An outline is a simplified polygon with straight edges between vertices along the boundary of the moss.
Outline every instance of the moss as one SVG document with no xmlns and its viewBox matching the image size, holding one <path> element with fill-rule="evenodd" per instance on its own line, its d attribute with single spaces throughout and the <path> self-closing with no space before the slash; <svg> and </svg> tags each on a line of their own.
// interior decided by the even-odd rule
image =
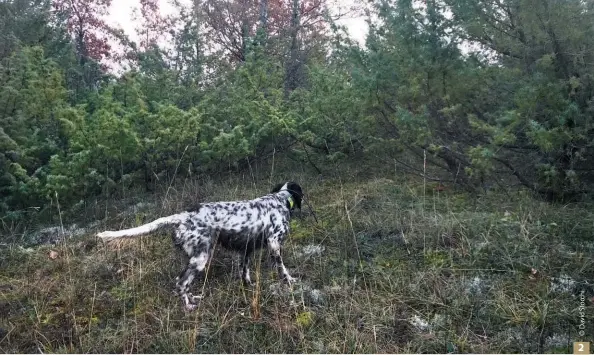
<svg viewBox="0 0 594 355">
<path fill-rule="evenodd" d="M 305 312 L 300 312 L 296 317 L 296 323 L 299 327 L 306 328 L 312 325 L 313 317 L 314 317 L 314 313 L 310 311 L 303 311 Z"/>
<path fill-rule="evenodd" d="M 447 253 L 439 251 L 427 251 L 424 255 L 424 259 L 427 266 L 434 268 L 440 268 L 452 265 L 451 264 L 449 255 Z"/>
</svg>

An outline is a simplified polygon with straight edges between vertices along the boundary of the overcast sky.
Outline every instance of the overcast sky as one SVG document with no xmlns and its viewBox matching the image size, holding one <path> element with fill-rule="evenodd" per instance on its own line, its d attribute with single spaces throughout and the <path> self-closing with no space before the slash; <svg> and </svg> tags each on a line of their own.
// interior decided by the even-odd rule
<svg viewBox="0 0 594 355">
<path fill-rule="evenodd" d="M 117 0 L 112 2 L 110 13 L 107 19 L 108 23 L 112 26 L 121 27 L 130 38 L 136 41 L 135 29 L 136 25 L 133 20 L 133 10 L 139 7 L 139 0 Z M 367 30 L 367 25 L 363 17 L 359 17 L 355 18 L 348 18 L 342 19 L 339 23 L 346 26 L 351 37 L 363 44 Z M 167 0 L 159 0 L 162 12 L 165 14 L 172 14 L 174 9 Z M 342 7 L 347 7 L 356 3 L 355 0 L 336 0 L 340 5 Z"/>
</svg>

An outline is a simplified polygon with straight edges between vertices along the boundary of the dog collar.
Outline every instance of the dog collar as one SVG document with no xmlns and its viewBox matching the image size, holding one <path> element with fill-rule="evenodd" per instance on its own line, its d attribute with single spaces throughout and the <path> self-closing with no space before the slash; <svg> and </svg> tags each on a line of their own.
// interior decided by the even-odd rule
<svg viewBox="0 0 594 355">
<path fill-rule="evenodd" d="M 289 195 L 288 200 L 290 207 L 290 209 L 293 209 L 294 203 L 294 201 L 291 195 L 290 197 Z"/>
</svg>

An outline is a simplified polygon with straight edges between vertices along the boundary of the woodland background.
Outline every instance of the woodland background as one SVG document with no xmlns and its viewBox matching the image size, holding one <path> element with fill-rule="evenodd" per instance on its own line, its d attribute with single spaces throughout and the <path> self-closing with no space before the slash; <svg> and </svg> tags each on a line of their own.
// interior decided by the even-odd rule
<svg viewBox="0 0 594 355">
<path fill-rule="evenodd" d="M 213 174 L 226 169 L 246 169 L 251 162 L 282 152 L 322 173 L 323 164 L 364 154 L 376 163 L 394 165 L 406 172 L 423 175 L 423 159 L 440 174 L 426 178 L 450 182 L 468 189 L 483 189 L 496 184 L 507 186 L 521 185 L 549 200 L 575 199 L 591 192 L 593 179 L 593 107 L 594 5 L 591 1 L 515 0 L 373 1 L 369 3 L 370 31 L 363 47 L 351 42 L 327 12 L 324 0 L 194 1 L 190 7 L 177 3 L 179 15 L 162 17 L 154 0 L 142 0 L 137 44 L 102 21 L 110 0 L 13 0 L 0 3 L 0 214 L 18 218 L 58 197 L 64 206 L 72 206 L 89 197 L 120 192 L 133 184 L 150 190 L 161 177 L 176 174 Z M 117 43 L 125 49 L 116 57 L 109 43 Z M 159 40 L 165 36 L 168 49 L 160 47 Z"/>
</svg>

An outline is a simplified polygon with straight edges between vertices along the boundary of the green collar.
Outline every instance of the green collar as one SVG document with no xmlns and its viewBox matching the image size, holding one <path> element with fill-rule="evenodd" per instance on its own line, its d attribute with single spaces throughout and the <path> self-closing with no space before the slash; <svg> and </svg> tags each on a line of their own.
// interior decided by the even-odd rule
<svg viewBox="0 0 594 355">
<path fill-rule="evenodd" d="M 294 203 L 294 201 L 291 195 L 290 197 L 289 195 L 288 200 L 290 207 L 290 209 L 293 209 Z"/>
</svg>

